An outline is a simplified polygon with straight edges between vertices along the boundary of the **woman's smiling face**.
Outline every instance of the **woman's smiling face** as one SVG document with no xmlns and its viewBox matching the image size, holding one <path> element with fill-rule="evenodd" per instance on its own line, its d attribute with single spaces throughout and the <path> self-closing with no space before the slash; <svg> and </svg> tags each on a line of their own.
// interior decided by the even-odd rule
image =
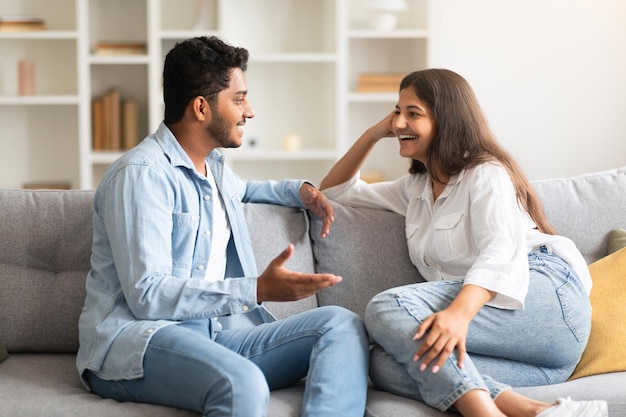
<svg viewBox="0 0 626 417">
<path fill-rule="evenodd" d="M 422 102 L 417 96 L 413 88 L 408 87 L 401 90 L 399 94 L 399 99 L 396 108 L 396 115 L 393 121 L 393 128 L 395 133 L 399 140 L 400 146 L 400 155 L 404 157 L 414 159 L 419 161 L 426 165 L 428 149 L 435 135 L 436 125 L 431 109 Z"/>
</svg>

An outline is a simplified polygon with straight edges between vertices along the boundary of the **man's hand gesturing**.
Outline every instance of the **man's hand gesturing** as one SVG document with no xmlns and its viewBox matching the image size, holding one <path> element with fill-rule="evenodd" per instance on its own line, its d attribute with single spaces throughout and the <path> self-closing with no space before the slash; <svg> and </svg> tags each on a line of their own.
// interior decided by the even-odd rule
<svg viewBox="0 0 626 417">
<path fill-rule="evenodd" d="M 294 249 L 294 245 L 290 244 L 282 253 L 272 260 L 266 269 L 259 277 L 257 281 L 257 302 L 272 301 L 293 301 L 305 298 L 316 293 L 322 289 L 336 284 L 341 281 L 341 277 L 331 274 L 300 273 L 287 269 L 284 265 L 288 259 L 292 256 Z"/>
</svg>

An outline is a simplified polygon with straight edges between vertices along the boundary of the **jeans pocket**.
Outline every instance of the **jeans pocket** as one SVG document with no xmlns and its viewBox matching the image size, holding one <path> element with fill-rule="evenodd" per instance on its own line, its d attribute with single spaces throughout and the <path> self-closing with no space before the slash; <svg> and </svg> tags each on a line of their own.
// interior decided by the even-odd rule
<svg viewBox="0 0 626 417">
<path fill-rule="evenodd" d="M 586 342 L 589 338 L 591 327 L 591 308 L 588 297 L 581 285 L 575 285 L 575 281 L 571 277 L 566 282 L 557 289 L 558 296 L 562 309 L 564 321 L 579 342 Z"/>
</svg>

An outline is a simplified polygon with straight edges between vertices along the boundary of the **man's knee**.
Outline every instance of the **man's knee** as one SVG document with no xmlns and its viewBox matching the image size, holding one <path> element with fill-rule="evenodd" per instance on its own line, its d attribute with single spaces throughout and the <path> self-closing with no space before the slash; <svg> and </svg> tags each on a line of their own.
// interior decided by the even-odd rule
<svg viewBox="0 0 626 417">
<path fill-rule="evenodd" d="M 213 385 L 207 392 L 203 411 L 204 415 L 213 415 L 212 412 L 219 416 L 222 411 L 224 415 L 235 416 L 265 416 L 266 411 L 269 403 L 270 390 L 264 374 L 254 363 L 246 360 L 241 362 L 239 366 L 230 370 L 221 378 L 222 382 L 217 386 Z"/>
<path fill-rule="evenodd" d="M 367 335 L 364 322 L 361 316 L 345 308 L 338 306 L 324 306 L 317 309 L 328 317 L 327 322 L 330 330 L 334 330 L 341 333 L 352 334 L 356 335 L 359 338 L 366 338 Z"/>
</svg>

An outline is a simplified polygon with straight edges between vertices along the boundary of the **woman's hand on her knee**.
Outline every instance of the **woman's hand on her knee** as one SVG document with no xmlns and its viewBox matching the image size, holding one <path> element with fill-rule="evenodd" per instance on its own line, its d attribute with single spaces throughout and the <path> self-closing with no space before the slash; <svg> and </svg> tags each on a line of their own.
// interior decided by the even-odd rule
<svg viewBox="0 0 626 417">
<path fill-rule="evenodd" d="M 419 327 L 417 332 L 412 339 L 423 341 L 412 359 L 416 362 L 421 360 L 420 370 L 424 372 L 431 364 L 433 373 L 438 372 L 445 362 L 456 349 L 457 361 L 458 368 L 463 368 L 463 363 L 466 352 L 466 343 L 467 333 L 470 321 L 465 317 L 449 308 L 428 316 Z"/>
<path fill-rule="evenodd" d="M 466 352 L 466 341 L 469 324 L 484 305 L 496 295 L 491 291 L 473 284 L 465 284 L 448 307 L 427 317 L 419 327 L 412 340 L 423 340 L 414 357 L 414 361 L 423 360 L 420 368 L 423 372 L 430 364 L 434 373 L 438 372 L 450 355 L 456 350 L 458 367 L 462 369 Z"/>
</svg>

